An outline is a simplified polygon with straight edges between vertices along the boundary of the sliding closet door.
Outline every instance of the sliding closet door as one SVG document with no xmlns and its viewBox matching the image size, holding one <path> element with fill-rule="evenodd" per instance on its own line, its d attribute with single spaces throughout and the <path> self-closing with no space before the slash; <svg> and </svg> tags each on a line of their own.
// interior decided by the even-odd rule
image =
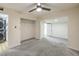
<svg viewBox="0 0 79 59">
<path fill-rule="evenodd" d="M 30 39 L 35 37 L 35 21 L 24 19 L 22 19 L 21 22 L 21 38 L 22 42 L 24 40 Z"/>
</svg>

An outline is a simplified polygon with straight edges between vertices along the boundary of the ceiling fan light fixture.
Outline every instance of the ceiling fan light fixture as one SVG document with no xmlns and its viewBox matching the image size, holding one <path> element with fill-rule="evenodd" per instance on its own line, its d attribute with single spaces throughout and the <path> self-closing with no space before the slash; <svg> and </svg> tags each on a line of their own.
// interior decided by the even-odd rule
<svg viewBox="0 0 79 59">
<path fill-rule="evenodd" d="M 35 10 L 38 12 L 42 11 L 42 7 L 41 9 L 40 7 Z"/>
<path fill-rule="evenodd" d="M 42 4 L 38 3 L 36 4 L 39 6 Z"/>
</svg>

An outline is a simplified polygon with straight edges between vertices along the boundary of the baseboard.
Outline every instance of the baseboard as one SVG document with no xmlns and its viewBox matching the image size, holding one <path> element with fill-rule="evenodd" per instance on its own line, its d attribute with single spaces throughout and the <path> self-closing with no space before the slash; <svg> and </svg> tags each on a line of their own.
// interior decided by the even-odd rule
<svg viewBox="0 0 79 59">
<path fill-rule="evenodd" d="M 71 50 L 79 54 L 79 50 L 74 49 L 72 48 L 68 48 Z"/>
<path fill-rule="evenodd" d="M 67 38 L 55 37 L 56 36 L 47 35 L 50 37 L 54 38 L 63 39 L 67 40 Z"/>
<path fill-rule="evenodd" d="M 34 39 L 41 40 L 37 38 L 36 38 Z"/>
<path fill-rule="evenodd" d="M 12 49 L 17 47 L 21 45 L 20 43 L 15 46 L 9 47 L 9 49 Z"/>
<path fill-rule="evenodd" d="M 22 40 L 18 45 L 11 47 L 8 49 L 12 49 L 17 47 L 21 45 L 20 43 L 27 41 L 34 39 L 36 38 L 34 37 L 24 40 Z"/>
<path fill-rule="evenodd" d="M 26 39 L 21 41 L 21 43 L 27 41 L 32 40 L 37 38 L 33 37 L 32 38 Z"/>
</svg>

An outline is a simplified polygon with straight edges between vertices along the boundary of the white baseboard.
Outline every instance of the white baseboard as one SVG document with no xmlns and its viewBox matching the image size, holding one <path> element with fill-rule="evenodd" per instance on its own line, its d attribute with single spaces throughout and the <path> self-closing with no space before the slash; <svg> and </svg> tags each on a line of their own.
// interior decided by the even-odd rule
<svg viewBox="0 0 79 59">
<path fill-rule="evenodd" d="M 79 50 L 75 48 L 69 47 L 68 48 L 72 50 L 77 51 L 79 52 Z"/>
<path fill-rule="evenodd" d="M 32 40 L 33 39 L 37 39 L 34 37 L 30 38 L 29 38 L 21 41 L 21 43 L 25 41 Z"/>
</svg>

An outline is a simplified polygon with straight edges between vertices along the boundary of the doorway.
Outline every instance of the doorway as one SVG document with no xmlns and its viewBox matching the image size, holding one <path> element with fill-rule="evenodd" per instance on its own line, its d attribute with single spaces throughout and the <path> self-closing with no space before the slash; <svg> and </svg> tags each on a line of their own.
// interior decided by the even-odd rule
<svg viewBox="0 0 79 59">
<path fill-rule="evenodd" d="M 44 20 L 42 23 L 42 27 L 43 25 L 42 30 L 43 32 L 40 33 L 43 34 L 42 38 L 44 38 L 51 42 L 56 43 L 67 45 L 68 41 L 68 18 L 66 17 L 62 17 L 60 18 L 48 20 Z"/>
</svg>

